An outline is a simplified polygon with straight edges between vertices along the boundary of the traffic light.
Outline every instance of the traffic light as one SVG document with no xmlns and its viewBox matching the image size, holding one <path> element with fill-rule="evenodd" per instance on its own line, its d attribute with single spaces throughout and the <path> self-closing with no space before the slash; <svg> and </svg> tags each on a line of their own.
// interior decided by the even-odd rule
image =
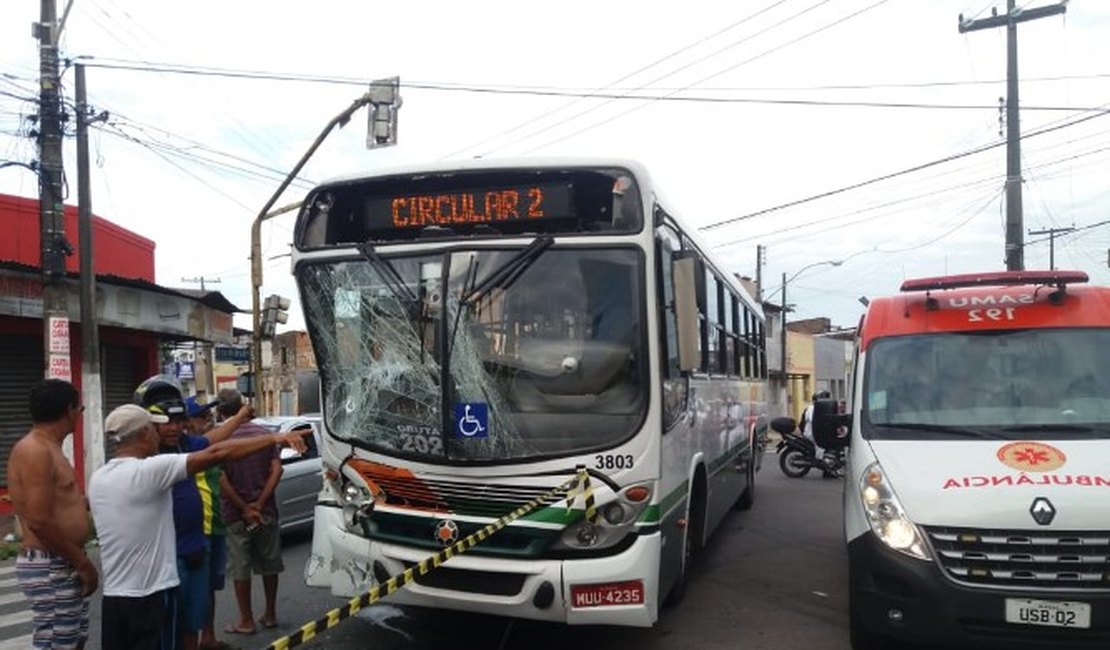
<svg viewBox="0 0 1110 650">
<path fill-rule="evenodd" d="M 291 305 L 290 299 L 273 294 L 266 298 L 261 316 L 260 329 L 260 336 L 263 338 L 272 338 L 276 333 L 276 325 L 288 322 L 288 315 L 287 311 Z"/>
<path fill-rule="evenodd" d="M 376 80 L 372 83 L 368 93 L 370 104 L 369 120 L 366 147 L 370 149 L 395 145 L 397 141 L 397 113 L 403 102 L 399 92 L 399 76 Z"/>
</svg>

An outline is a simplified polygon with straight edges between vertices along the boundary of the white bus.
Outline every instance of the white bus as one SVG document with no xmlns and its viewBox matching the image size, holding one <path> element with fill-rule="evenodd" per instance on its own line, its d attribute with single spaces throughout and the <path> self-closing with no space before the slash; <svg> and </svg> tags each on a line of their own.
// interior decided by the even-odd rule
<svg viewBox="0 0 1110 650">
<path fill-rule="evenodd" d="M 767 424 L 765 329 L 761 308 L 684 224 L 665 210 L 642 166 L 614 160 L 531 160 L 425 167 L 329 182 L 311 190 L 297 220 L 293 264 L 320 373 L 325 431 L 322 447 L 325 480 L 315 515 L 313 549 L 305 580 L 343 596 L 354 597 L 574 477 L 582 465 L 590 471 L 599 517 L 588 521 L 581 502 L 551 501 L 389 597 L 394 602 L 577 624 L 653 625 L 662 600 L 682 598 L 685 569 L 730 508 L 750 508 Z"/>
</svg>

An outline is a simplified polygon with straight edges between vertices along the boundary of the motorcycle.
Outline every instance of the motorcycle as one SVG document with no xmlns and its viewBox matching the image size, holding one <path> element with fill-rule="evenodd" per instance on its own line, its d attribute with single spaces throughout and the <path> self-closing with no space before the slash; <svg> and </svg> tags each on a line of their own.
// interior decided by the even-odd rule
<svg viewBox="0 0 1110 650">
<path fill-rule="evenodd" d="M 800 478 L 805 476 L 813 469 L 820 469 L 825 477 L 836 478 L 843 476 L 846 463 L 846 440 L 840 439 L 834 440 L 832 445 L 825 447 L 823 457 L 817 458 L 816 446 L 813 441 L 796 432 L 796 426 L 792 418 L 785 417 L 772 419 L 771 428 L 782 436 L 776 447 L 780 468 L 785 475 L 792 478 Z"/>
</svg>

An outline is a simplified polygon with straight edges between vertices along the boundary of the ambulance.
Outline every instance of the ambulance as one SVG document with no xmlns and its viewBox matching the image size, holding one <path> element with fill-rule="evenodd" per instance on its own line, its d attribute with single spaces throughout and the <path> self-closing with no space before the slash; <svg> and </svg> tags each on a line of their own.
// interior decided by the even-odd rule
<svg viewBox="0 0 1110 650">
<path fill-rule="evenodd" d="M 905 281 L 899 295 L 872 300 L 858 330 L 852 403 L 848 413 L 838 414 L 835 404 L 821 404 L 814 422 L 824 435 L 846 427 L 850 440 L 844 506 L 850 581 L 850 626 L 853 649 L 866 650 L 920 643 L 974 647 L 1110 647 L 1110 289 L 1088 285 L 1086 273 L 1070 271 L 1020 271 L 949 276 Z"/>
</svg>

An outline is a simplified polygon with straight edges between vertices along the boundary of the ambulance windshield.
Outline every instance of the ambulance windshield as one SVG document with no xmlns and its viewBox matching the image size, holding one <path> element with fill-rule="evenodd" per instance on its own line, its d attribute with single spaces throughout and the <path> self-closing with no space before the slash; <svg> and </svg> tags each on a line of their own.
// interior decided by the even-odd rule
<svg viewBox="0 0 1110 650">
<path fill-rule="evenodd" d="M 1040 329 L 912 335 L 875 340 L 866 353 L 863 414 L 863 435 L 873 438 L 942 438 L 950 435 L 1042 439 L 1086 437 L 1110 438 L 1110 363 L 1110 328 Z"/>
</svg>

